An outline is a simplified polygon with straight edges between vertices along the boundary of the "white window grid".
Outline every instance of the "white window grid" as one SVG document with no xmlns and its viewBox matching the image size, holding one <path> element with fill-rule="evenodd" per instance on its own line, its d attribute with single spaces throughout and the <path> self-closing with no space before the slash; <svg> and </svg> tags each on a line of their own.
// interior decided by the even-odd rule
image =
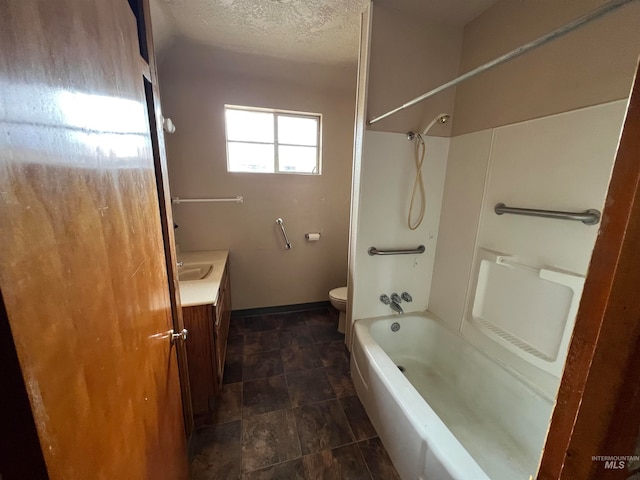
<svg viewBox="0 0 640 480">
<path fill-rule="evenodd" d="M 229 150 L 227 147 L 227 171 L 234 173 L 258 173 L 262 174 L 266 173 L 292 175 L 321 175 L 321 158 L 322 118 L 322 114 L 278 109 L 232 105 L 225 105 L 223 110 L 241 110 L 251 112 L 264 112 L 273 114 L 274 130 L 274 142 L 265 142 L 246 140 L 229 140 L 226 130 L 226 116 L 225 119 L 225 135 L 226 145 L 232 143 L 266 145 L 274 145 L 274 172 L 243 172 L 231 171 L 229 168 Z M 315 146 L 299 144 L 285 143 L 278 142 L 278 117 L 280 116 L 315 119 L 318 125 L 316 142 Z M 279 167 L 279 146 L 288 146 L 316 148 L 316 166 L 313 172 L 309 172 L 281 171 Z"/>
</svg>

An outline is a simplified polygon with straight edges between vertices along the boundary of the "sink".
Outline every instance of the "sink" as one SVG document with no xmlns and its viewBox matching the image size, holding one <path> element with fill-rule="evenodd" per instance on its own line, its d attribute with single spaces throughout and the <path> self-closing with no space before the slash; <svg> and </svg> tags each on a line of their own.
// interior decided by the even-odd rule
<svg viewBox="0 0 640 480">
<path fill-rule="evenodd" d="M 210 275 L 213 270 L 213 265 L 209 263 L 204 263 L 200 264 L 188 264 L 183 266 L 178 269 L 178 281 L 193 281 L 202 280 L 206 278 Z"/>
</svg>

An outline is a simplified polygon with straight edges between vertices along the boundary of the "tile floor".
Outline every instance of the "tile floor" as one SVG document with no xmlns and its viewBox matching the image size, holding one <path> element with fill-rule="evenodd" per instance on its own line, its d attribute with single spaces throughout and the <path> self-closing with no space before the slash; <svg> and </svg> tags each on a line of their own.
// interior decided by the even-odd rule
<svg viewBox="0 0 640 480">
<path fill-rule="evenodd" d="M 191 467 L 191 480 L 220 480 L 233 479 L 254 480 L 301 480 L 400 479 L 355 393 L 349 371 L 349 357 L 344 345 L 344 336 L 337 332 L 337 313 L 331 308 L 309 311 L 232 319 L 224 377 L 224 388 L 212 414 L 196 419 L 197 425 L 195 454 Z"/>
</svg>

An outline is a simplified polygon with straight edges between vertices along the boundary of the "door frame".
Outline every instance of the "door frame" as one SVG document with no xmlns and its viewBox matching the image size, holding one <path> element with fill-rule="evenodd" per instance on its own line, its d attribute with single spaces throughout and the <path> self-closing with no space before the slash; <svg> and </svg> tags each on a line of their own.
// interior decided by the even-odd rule
<svg viewBox="0 0 640 480">
<path fill-rule="evenodd" d="M 640 469 L 640 461 L 635 469 L 628 470 L 628 462 L 606 469 L 603 460 L 592 460 L 592 456 L 634 456 L 640 423 L 640 77 L 636 71 L 598 235 L 593 252 L 569 350 L 537 478 L 541 480 L 562 479 L 608 479 L 627 478 Z"/>
<path fill-rule="evenodd" d="M 0 451 L 0 479 L 24 479 L 45 480 L 49 478 L 44 457 L 40 445 L 38 434 L 22 372 L 1 290 L 0 291 L 0 375 L 3 392 L 0 396 L 0 440 L 2 447 Z"/>
</svg>

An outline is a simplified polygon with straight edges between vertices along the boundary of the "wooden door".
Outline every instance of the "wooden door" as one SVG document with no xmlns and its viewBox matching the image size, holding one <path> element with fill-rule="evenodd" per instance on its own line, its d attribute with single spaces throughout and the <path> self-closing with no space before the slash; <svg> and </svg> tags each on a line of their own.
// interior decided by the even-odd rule
<svg viewBox="0 0 640 480">
<path fill-rule="evenodd" d="M 134 16 L 126 0 L 3 0 L 0 15 L 0 284 L 7 317 L 49 478 L 54 479 L 185 479 L 188 469 L 176 355 L 170 345 L 171 307 L 143 77 L 146 64 L 140 57 Z"/>
</svg>

